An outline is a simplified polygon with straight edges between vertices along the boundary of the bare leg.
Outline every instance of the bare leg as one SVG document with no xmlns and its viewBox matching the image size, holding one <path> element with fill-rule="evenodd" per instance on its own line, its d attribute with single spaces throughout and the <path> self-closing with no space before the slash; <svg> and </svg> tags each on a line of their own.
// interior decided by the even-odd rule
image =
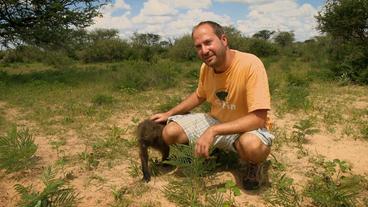
<svg viewBox="0 0 368 207">
<path fill-rule="evenodd" d="M 245 133 L 238 138 L 235 143 L 235 147 L 239 155 L 240 159 L 250 163 L 258 164 L 266 160 L 270 152 L 270 147 L 264 144 L 256 135 L 249 133 Z"/>
<path fill-rule="evenodd" d="M 169 145 L 174 144 L 186 144 L 188 143 L 188 139 L 184 131 L 180 125 L 175 122 L 171 122 L 165 126 L 162 133 L 164 142 Z"/>
</svg>

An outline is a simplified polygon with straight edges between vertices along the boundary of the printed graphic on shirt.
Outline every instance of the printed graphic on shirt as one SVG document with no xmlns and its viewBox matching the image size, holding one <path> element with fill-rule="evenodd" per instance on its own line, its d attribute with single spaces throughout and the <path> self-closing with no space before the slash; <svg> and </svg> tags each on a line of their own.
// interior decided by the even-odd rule
<svg viewBox="0 0 368 207">
<path fill-rule="evenodd" d="M 232 110 L 236 110 L 236 105 L 234 104 L 229 103 L 227 99 L 228 93 L 229 92 L 225 89 L 219 89 L 215 92 L 216 98 L 217 96 L 216 103 L 216 104 L 220 106 L 223 109 Z"/>
</svg>

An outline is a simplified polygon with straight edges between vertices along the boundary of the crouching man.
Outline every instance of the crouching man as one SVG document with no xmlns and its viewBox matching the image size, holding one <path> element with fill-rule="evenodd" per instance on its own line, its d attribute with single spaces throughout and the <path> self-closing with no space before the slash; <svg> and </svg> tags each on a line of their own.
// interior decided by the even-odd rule
<svg viewBox="0 0 368 207">
<path fill-rule="evenodd" d="M 241 161 L 246 164 L 246 169 L 243 174 L 242 179 L 243 187 L 247 190 L 259 189 L 262 181 L 261 176 L 262 162 L 266 160 L 270 152 L 273 136 L 267 130 L 269 125 L 268 112 L 270 108 L 270 96 L 266 71 L 260 59 L 251 54 L 230 49 L 228 41 L 223 29 L 218 23 L 210 21 L 203 21 L 193 28 L 192 37 L 198 56 L 203 62 L 200 71 L 200 77 L 196 91 L 175 107 L 166 112 L 153 115 L 150 119 L 159 122 L 168 122 L 162 133 L 164 141 L 168 144 L 195 142 L 195 155 L 209 157 L 209 148 L 213 146 L 218 148 L 237 152 Z M 194 114 L 178 115 L 189 111 L 203 103 L 207 100 L 211 105 L 211 110 L 209 114 Z"/>
</svg>

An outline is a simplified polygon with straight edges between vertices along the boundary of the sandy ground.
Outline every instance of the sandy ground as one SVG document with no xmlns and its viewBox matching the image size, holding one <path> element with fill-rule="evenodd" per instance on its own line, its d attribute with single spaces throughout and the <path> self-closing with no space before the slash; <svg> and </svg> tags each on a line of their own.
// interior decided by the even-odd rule
<svg viewBox="0 0 368 207">
<path fill-rule="evenodd" d="M 81 199 L 78 206 L 82 207 L 99 206 L 110 206 L 114 201 L 112 190 L 122 187 L 129 190 L 136 191 L 142 190 L 142 194 L 134 196 L 130 206 L 140 206 L 143 204 L 154 206 L 163 206 L 168 207 L 177 205 L 168 201 L 164 196 L 162 190 L 164 186 L 168 184 L 168 176 L 174 176 L 171 171 L 168 175 L 154 177 L 149 184 L 142 183 L 140 177 L 133 178 L 129 173 L 129 160 L 122 160 L 115 163 L 110 167 L 104 164 L 99 165 L 97 169 L 89 171 L 84 168 L 82 163 L 73 163 L 66 166 L 58 171 L 58 175 L 62 176 L 66 174 L 72 174 L 73 178 L 70 183 L 79 193 Z M 368 157 L 366 153 L 368 149 L 368 142 L 364 140 L 350 138 L 338 139 L 332 134 L 318 133 L 311 136 L 307 136 L 308 143 L 304 145 L 309 152 L 308 156 L 318 155 L 322 155 L 331 160 L 336 159 L 344 160 L 351 164 L 353 173 L 368 176 Z M 15 206 L 20 196 L 14 191 L 14 186 L 17 182 L 23 185 L 28 185 L 32 184 L 36 190 L 41 190 L 43 186 L 39 178 L 42 171 L 46 166 L 53 165 L 58 158 L 56 150 L 49 144 L 55 137 L 37 132 L 33 134 L 38 148 L 36 155 L 39 159 L 36 166 L 30 170 L 18 173 L 5 173 L 5 171 L 0 171 L 0 207 Z M 288 166 L 287 171 L 288 175 L 292 177 L 298 182 L 305 183 L 305 178 L 303 175 L 308 164 L 307 157 L 301 158 L 296 156 L 295 148 L 284 146 L 272 152 L 280 161 Z M 60 148 L 67 156 L 74 157 L 86 150 L 86 146 L 82 138 L 73 130 L 66 130 L 65 136 L 66 144 Z M 235 198 L 238 205 L 241 206 L 251 205 L 258 206 L 266 206 L 261 196 L 268 189 L 264 186 L 261 190 L 254 192 L 242 191 L 241 195 Z M 27 120 L 18 120 L 19 110 L 11 106 L 4 102 L 0 102 L 0 109 L 5 111 L 5 119 L 35 129 L 38 125 Z M 131 112 L 128 114 L 120 114 L 115 116 L 110 119 L 110 123 L 122 128 L 129 126 L 133 129 L 132 117 L 137 115 Z M 281 119 L 275 119 L 274 124 L 278 126 L 291 125 L 292 115 L 288 114 Z M 221 180 L 227 180 L 236 179 L 231 172 L 219 172 L 216 179 Z M 130 155 L 134 160 L 138 162 L 138 157 L 137 150 L 132 150 Z M 366 103 L 356 102 L 356 106 L 361 107 Z M 132 135 L 127 137 L 135 137 Z"/>
</svg>

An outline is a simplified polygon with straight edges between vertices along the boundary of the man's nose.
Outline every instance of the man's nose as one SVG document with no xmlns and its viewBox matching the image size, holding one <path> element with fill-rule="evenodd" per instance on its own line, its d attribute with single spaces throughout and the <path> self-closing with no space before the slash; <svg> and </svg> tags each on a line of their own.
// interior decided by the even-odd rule
<svg viewBox="0 0 368 207">
<path fill-rule="evenodd" d="M 202 52 L 205 56 L 209 51 L 209 50 L 207 46 L 206 45 L 202 45 Z"/>
</svg>

